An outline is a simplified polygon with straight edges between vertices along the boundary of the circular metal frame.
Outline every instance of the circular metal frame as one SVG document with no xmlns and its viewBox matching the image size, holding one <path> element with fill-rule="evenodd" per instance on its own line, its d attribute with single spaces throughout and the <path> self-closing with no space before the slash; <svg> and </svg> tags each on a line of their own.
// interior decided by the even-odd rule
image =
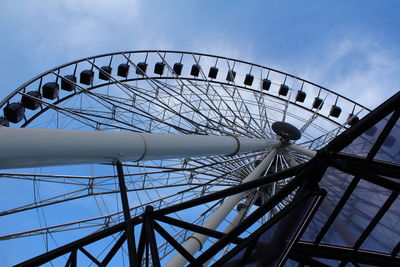
<svg viewBox="0 0 400 267">
<path fill-rule="evenodd" d="M 9 103 L 20 102 L 20 97 L 25 96 L 41 104 L 38 110 L 26 110 L 23 121 L 14 124 L 10 123 L 10 127 L 32 127 L 66 129 L 79 129 L 187 134 L 227 135 L 274 139 L 278 138 L 270 126 L 277 121 L 286 121 L 300 128 L 303 137 L 296 143 L 308 149 L 317 150 L 348 127 L 349 117 L 343 114 L 356 115 L 362 117 L 369 112 L 367 108 L 339 94 L 308 81 L 274 69 L 240 60 L 204 54 L 178 51 L 163 51 L 150 50 L 119 52 L 90 57 L 59 66 L 40 75 L 25 83 L 0 102 L 0 108 L 4 109 Z M 0 239 L 5 240 L 39 235 L 48 238 L 61 232 L 80 229 L 83 234 L 96 228 L 105 228 L 123 220 L 118 198 L 113 198 L 119 191 L 116 185 L 117 173 L 109 164 L 102 165 L 74 166 L 66 170 L 52 169 L 6 171 L 0 174 L 2 178 L 17 181 L 26 181 L 33 184 L 34 200 L 0 212 L 0 217 L 25 213 L 29 216 L 36 210 L 40 227 L 1 235 Z M 171 204 L 198 197 L 242 182 L 255 168 L 254 162 L 271 152 L 263 151 L 231 156 L 223 156 L 131 163 L 123 162 L 130 197 L 132 217 L 140 214 L 146 205 L 152 205 L 157 209 Z M 41 99 L 30 96 L 29 91 L 40 91 L 46 82 L 59 82 L 66 75 L 77 75 L 85 70 L 91 70 L 107 79 L 95 78 L 88 86 L 79 82 L 71 83 L 75 88 L 71 91 L 60 90 L 55 99 Z M 289 167 L 294 161 L 300 163 L 308 160 L 307 156 L 282 148 L 268 167 L 267 173 L 275 172 Z M 91 211 L 86 217 L 81 214 L 70 214 L 62 219 L 44 215 L 54 213 L 61 205 L 66 213 L 73 212 L 73 202 L 87 199 L 94 201 L 99 213 Z M 289 181 L 285 180 L 247 195 L 243 201 L 248 207 L 242 215 L 249 213 L 254 202 L 261 203 Z M 202 223 L 220 204 L 222 200 L 204 207 L 197 217 L 187 216 L 192 223 Z M 126 78 L 106 73 L 102 67 L 109 66 L 116 70 L 120 64 L 128 64 L 132 71 Z M 190 233 L 182 230 L 169 229 L 178 240 L 184 241 Z M 173 249 L 165 242 L 159 249 L 164 251 L 162 255 L 167 257 Z M 158 62 L 164 66 L 163 73 L 156 75 L 152 69 Z M 52 196 L 47 187 L 38 184 L 61 185 Z M 207 73 L 211 67 L 218 68 L 218 76 L 212 79 Z M 176 63 L 183 63 L 183 71 L 179 76 L 172 65 Z M 275 213 L 290 202 L 289 198 L 276 206 Z M 146 72 L 140 71 L 139 62 L 148 63 Z M 333 106 L 340 107 L 339 115 L 331 116 Z M 307 97 L 301 101 L 297 98 L 298 92 L 303 92 Z M 228 225 L 232 217 L 227 217 L 224 224 Z M 265 80 L 270 81 L 270 87 L 263 84 Z M 271 212 L 263 220 L 270 218 L 275 212 Z M 316 99 L 320 99 L 319 105 L 315 105 Z"/>
</svg>

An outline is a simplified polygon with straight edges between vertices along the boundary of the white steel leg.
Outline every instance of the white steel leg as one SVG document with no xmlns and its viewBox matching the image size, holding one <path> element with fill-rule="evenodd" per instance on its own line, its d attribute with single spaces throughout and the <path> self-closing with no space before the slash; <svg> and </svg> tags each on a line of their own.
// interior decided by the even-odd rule
<svg viewBox="0 0 400 267">
<path fill-rule="evenodd" d="M 300 154 L 305 155 L 311 158 L 313 158 L 316 154 L 317 152 L 300 146 L 295 144 L 291 144 L 287 147 L 290 149 Z"/>
<path fill-rule="evenodd" d="M 243 192 L 227 198 L 218 209 L 204 222 L 202 226 L 211 229 L 216 229 L 219 225 L 226 217 L 232 210 L 235 206 L 248 192 Z M 277 152 L 277 148 L 273 148 L 267 155 L 258 166 L 254 169 L 252 173 L 247 176 L 242 182 L 248 182 L 259 178 L 268 167 L 271 163 L 275 157 Z M 193 255 L 202 248 L 202 246 L 209 237 L 201 234 L 196 233 L 189 237 L 183 246 L 189 253 Z M 186 259 L 180 254 L 176 253 L 165 266 L 172 267 L 178 267 L 182 266 L 186 263 Z"/>
</svg>

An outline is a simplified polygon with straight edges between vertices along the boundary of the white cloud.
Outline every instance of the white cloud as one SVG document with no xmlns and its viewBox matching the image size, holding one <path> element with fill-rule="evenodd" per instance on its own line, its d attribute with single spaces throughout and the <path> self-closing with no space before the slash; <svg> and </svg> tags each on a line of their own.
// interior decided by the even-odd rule
<svg viewBox="0 0 400 267">
<path fill-rule="evenodd" d="M 41 63 L 48 63 L 51 67 L 58 60 L 67 60 L 75 59 L 81 56 L 87 56 L 105 52 L 116 47 L 127 47 L 127 43 L 131 44 L 134 37 L 133 32 L 137 31 L 137 27 L 134 26 L 139 12 L 137 1 L 131 0 L 122 0 L 108 1 L 104 0 L 94 1 L 80 1 L 76 0 L 60 1 L 54 1 L 46 0 L 39 3 L 36 1 L 7 1 L 5 5 L 5 10 L 10 10 L 18 19 L 13 18 L 13 21 L 18 21 L 18 29 L 17 34 L 29 49 L 32 58 L 27 61 L 41 61 Z"/>
<path fill-rule="evenodd" d="M 377 40 L 350 35 L 339 40 L 339 41 L 329 43 L 323 50 L 318 53 L 324 55 L 306 64 L 304 68 L 303 77 L 327 87 L 368 107 L 374 108 L 399 90 L 400 78 L 398 71 L 400 68 L 400 52 L 390 47 L 385 47 Z"/>
</svg>

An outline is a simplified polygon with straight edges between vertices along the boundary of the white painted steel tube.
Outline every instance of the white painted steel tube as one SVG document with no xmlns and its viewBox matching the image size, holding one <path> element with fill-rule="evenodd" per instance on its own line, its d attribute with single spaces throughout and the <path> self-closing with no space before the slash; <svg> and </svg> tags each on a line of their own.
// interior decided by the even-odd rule
<svg viewBox="0 0 400 267">
<path fill-rule="evenodd" d="M 290 154 L 289 155 L 288 151 L 284 150 L 282 153 L 282 154 L 284 157 L 289 166 L 290 167 L 294 167 L 300 164 L 296 161 L 294 157 Z"/>
<path fill-rule="evenodd" d="M 291 144 L 287 147 L 290 149 L 296 152 L 307 156 L 312 158 L 313 157 L 315 156 L 317 152 L 300 146 L 295 144 Z"/>
<path fill-rule="evenodd" d="M 232 210 L 239 201 L 245 196 L 247 192 L 243 192 L 232 196 L 226 199 L 216 211 L 204 222 L 202 226 L 206 228 L 212 229 L 216 229 L 219 225 L 226 217 Z M 277 152 L 277 148 L 275 148 L 268 153 L 268 154 L 262 161 L 253 171 L 253 172 L 246 177 L 242 182 L 248 182 L 256 179 L 260 177 L 266 169 L 271 163 L 275 157 Z M 183 246 L 190 254 L 194 255 L 198 251 L 199 251 L 204 243 L 209 237 L 201 234 L 195 233 L 189 237 Z M 184 266 L 187 260 L 180 254 L 176 253 L 165 266 L 172 267 L 179 267 Z"/>
<path fill-rule="evenodd" d="M 119 160 L 131 161 L 194 157 L 218 155 L 226 155 L 238 153 L 263 150 L 277 145 L 279 141 L 275 140 L 222 136 L 167 134 L 153 134 L 126 132 L 106 132 L 94 131 L 60 130 L 0 127 L 0 169 L 52 166 L 92 163 L 104 163 Z"/>
</svg>

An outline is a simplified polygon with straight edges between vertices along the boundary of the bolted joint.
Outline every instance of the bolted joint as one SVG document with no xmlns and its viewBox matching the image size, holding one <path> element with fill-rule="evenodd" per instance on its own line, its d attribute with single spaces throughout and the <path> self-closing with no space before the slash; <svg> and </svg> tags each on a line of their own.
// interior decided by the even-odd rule
<svg viewBox="0 0 400 267">
<path fill-rule="evenodd" d="M 154 210 L 154 207 L 152 205 L 148 205 L 147 207 L 146 205 L 145 212 L 147 214 L 152 214 Z"/>
</svg>

